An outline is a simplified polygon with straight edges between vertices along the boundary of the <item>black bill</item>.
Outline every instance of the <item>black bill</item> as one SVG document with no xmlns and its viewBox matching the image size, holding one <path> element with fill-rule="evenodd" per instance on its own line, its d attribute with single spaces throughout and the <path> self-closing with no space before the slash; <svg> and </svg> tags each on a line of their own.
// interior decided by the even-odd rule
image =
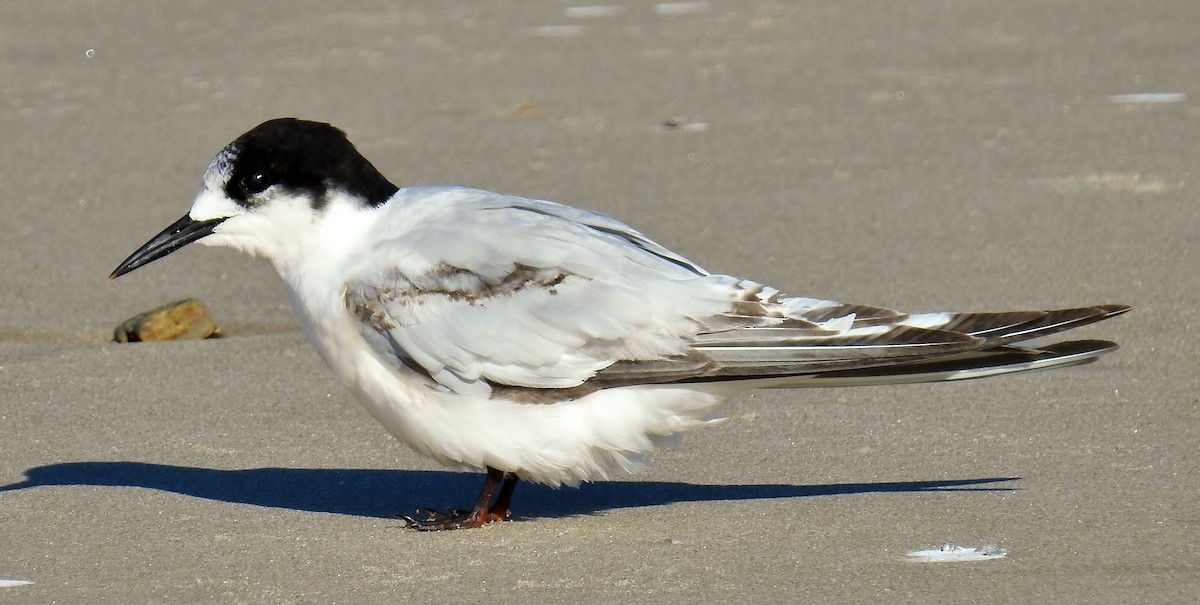
<svg viewBox="0 0 1200 605">
<path fill-rule="evenodd" d="M 212 233 L 215 227 L 223 221 L 225 217 L 203 221 L 195 221 L 187 215 L 183 217 L 165 229 L 142 246 L 121 263 L 110 275 L 110 279 L 114 279 L 173 252 Z"/>
</svg>

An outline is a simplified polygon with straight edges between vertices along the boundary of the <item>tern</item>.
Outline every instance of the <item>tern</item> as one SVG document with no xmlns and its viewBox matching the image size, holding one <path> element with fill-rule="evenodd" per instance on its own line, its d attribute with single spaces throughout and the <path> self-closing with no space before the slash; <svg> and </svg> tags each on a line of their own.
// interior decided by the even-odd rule
<svg viewBox="0 0 1200 605">
<path fill-rule="evenodd" d="M 1028 341 L 1125 313 L 1131 307 L 1114 304 L 1034 311 L 905 313 L 885 308 L 790 295 L 752 280 L 712 273 L 611 217 L 570 206 L 459 186 L 396 187 L 356 150 L 343 131 L 324 123 L 282 117 L 265 122 L 234 140 L 212 159 L 190 211 L 130 255 L 109 277 L 121 276 L 192 243 L 230 247 L 266 260 L 279 273 L 302 331 L 326 363 L 375 419 L 416 451 L 449 466 L 486 472 L 485 484 L 472 510 L 426 511 L 423 519 L 404 518 L 418 530 L 461 529 L 509 519 L 512 493 L 519 480 L 569 487 L 639 468 L 645 456 L 667 437 L 719 420 L 718 405 L 732 395 L 752 388 L 849 386 L 949 381 L 1079 365 L 1117 348 L 1115 343 L 1095 339 L 1024 345 Z"/>
</svg>

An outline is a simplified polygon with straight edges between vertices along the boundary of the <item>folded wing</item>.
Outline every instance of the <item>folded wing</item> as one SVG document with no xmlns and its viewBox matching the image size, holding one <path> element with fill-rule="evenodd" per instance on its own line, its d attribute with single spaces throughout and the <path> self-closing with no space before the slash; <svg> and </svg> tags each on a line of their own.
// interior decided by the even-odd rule
<svg viewBox="0 0 1200 605">
<path fill-rule="evenodd" d="M 345 305 L 360 321 L 361 333 L 381 357 L 427 375 L 440 388 L 480 397 L 542 391 L 548 400 L 571 398 L 596 389 L 638 384 L 759 380 L 790 387 L 957 379 L 1085 362 L 1114 347 L 1111 343 L 1032 349 L 1013 345 L 1124 313 L 1129 307 L 1113 305 L 1042 311 L 908 314 L 883 308 L 784 295 L 770 287 L 732 277 L 711 274 L 611 218 L 555 204 L 455 188 L 440 205 L 430 203 L 430 192 L 422 192 L 420 229 L 383 238 L 370 266 L 345 284 Z M 421 258 L 419 251 L 438 250 L 437 260 Z"/>
</svg>

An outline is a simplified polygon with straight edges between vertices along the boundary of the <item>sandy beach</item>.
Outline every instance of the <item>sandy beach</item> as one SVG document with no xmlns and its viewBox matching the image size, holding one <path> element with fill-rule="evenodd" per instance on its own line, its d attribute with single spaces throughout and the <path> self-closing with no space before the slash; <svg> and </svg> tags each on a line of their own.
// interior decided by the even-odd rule
<svg viewBox="0 0 1200 605">
<path fill-rule="evenodd" d="M 12 2 L 0 8 L 0 305 L 0 603 L 821 603 L 850 602 L 1191 603 L 1200 595 L 1200 382 L 1196 375 L 1200 249 L 1199 91 L 1200 5 L 1194 2 L 811 3 L 707 1 L 672 3 L 317 3 Z M 1127 302 L 1135 312 L 1079 331 L 1079 337 L 1117 340 L 1123 348 L 1086 367 L 951 384 L 754 392 L 727 404 L 728 420 L 656 453 L 644 473 L 562 490 L 521 485 L 513 521 L 477 530 L 426 534 L 406 531 L 395 515 L 471 503 L 481 477 L 437 466 L 389 436 L 330 374 L 297 330 L 279 280 L 267 265 L 230 251 L 194 246 L 116 281 L 106 275 L 135 248 L 187 211 L 211 156 L 248 128 L 279 115 L 332 122 L 396 184 L 459 183 L 590 208 L 619 218 L 715 272 L 756 279 L 793 293 L 910 310 L 993 310 Z M 136 313 L 191 296 L 213 308 L 226 337 L 201 341 L 128 344 L 111 343 L 113 327 Z M 1008 555 L 970 562 L 915 562 L 905 554 L 946 544 L 1001 547 Z"/>
</svg>

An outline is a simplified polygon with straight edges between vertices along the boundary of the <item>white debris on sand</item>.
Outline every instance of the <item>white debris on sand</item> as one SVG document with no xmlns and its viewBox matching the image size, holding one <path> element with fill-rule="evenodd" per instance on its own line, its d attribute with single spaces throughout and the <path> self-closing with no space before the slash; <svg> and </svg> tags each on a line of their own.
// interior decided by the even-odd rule
<svg viewBox="0 0 1200 605">
<path fill-rule="evenodd" d="M 958 562 L 992 560 L 1006 557 L 1007 551 L 998 544 L 990 544 L 980 547 L 963 546 L 950 543 L 946 543 L 936 548 L 909 552 L 905 555 L 915 561 L 926 562 Z"/>
</svg>

